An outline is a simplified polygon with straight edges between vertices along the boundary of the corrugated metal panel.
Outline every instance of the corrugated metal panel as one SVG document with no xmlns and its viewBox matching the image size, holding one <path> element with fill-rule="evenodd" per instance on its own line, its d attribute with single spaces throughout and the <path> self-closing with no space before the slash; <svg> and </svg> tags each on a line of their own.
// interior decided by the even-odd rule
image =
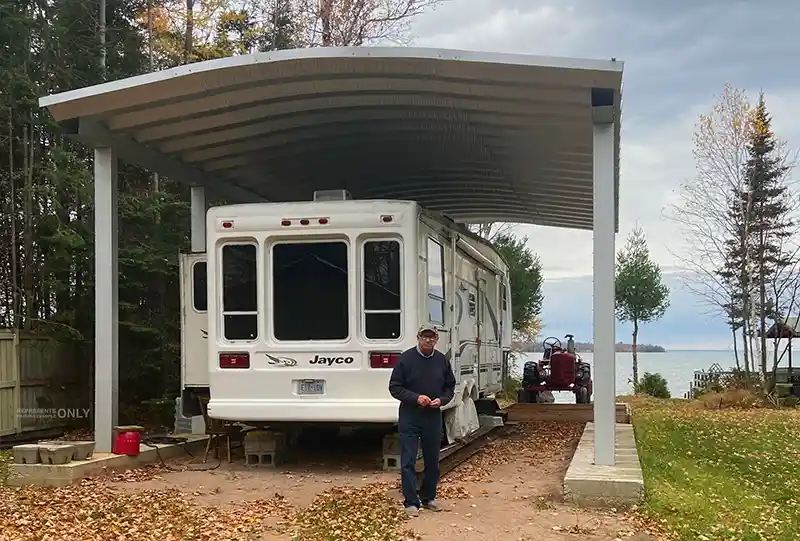
<svg viewBox="0 0 800 541">
<path fill-rule="evenodd" d="M 305 49 L 262 53 L 203 62 L 41 98 L 57 120 L 77 119 L 72 128 L 87 145 L 112 147 L 125 160 L 185 182 L 204 184 L 234 202 L 310 200 L 315 189 L 347 189 L 356 199 L 377 198 L 411 199 L 462 222 L 503 221 L 587 229 L 593 228 L 593 113 L 599 109 L 613 109 L 618 163 L 622 73 L 622 62 L 410 48 L 353 48 Z M 613 189 L 618 192 L 618 171 Z"/>
</svg>

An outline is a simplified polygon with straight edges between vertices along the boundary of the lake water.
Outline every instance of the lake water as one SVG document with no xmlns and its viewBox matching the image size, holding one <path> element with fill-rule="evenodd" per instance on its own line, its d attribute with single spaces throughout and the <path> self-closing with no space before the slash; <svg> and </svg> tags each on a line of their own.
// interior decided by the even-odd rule
<svg viewBox="0 0 800 541">
<path fill-rule="evenodd" d="M 732 350 L 687 350 L 685 351 L 669 351 L 661 353 L 638 353 L 639 374 L 640 378 L 645 372 L 660 373 L 667 381 L 672 397 L 681 398 L 688 392 L 696 370 L 708 370 L 712 364 L 717 363 L 725 370 L 736 365 Z M 616 395 L 632 393 L 632 387 L 628 380 L 632 378 L 632 353 L 617 352 L 616 357 Z M 521 376 L 522 366 L 527 360 L 537 360 L 541 358 L 541 353 L 528 353 L 523 356 L 518 356 L 516 362 L 516 372 Z M 554 393 L 557 402 L 574 402 L 574 395 L 570 393 Z M 579 353 L 583 359 L 592 364 L 592 353 Z M 797 352 L 793 350 L 794 366 L 800 365 L 800 357 Z"/>
</svg>

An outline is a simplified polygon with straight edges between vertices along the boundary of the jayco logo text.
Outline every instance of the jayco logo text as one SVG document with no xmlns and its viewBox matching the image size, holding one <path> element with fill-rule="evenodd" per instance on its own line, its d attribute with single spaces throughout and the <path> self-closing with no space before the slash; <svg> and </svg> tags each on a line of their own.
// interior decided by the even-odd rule
<svg viewBox="0 0 800 541">
<path fill-rule="evenodd" d="M 323 365 L 330 366 L 334 364 L 351 364 L 354 362 L 354 358 L 349 356 L 347 357 L 328 357 L 317 355 L 309 361 L 310 364 L 315 365 Z"/>
</svg>

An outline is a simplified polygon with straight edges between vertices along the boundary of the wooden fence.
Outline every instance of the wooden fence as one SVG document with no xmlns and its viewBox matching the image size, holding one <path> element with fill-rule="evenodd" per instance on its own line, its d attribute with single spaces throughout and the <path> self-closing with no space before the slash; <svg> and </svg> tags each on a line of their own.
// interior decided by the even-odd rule
<svg viewBox="0 0 800 541">
<path fill-rule="evenodd" d="M 28 335 L 11 330 L 0 329 L 0 440 L 15 439 L 30 433 L 66 428 L 90 415 L 90 404 L 82 403 L 78 385 L 79 376 L 74 357 L 56 340 L 42 336 Z"/>
</svg>

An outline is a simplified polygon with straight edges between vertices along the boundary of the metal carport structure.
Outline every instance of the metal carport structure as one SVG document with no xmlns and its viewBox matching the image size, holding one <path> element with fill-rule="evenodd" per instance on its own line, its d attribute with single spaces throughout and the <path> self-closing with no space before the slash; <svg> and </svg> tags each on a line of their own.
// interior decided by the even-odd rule
<svg viewBox="0 0 800 541">
<path fill-rule="evenodd" d="M 192 186 L 192 250 L 205 251 L 206 188 L 233 202 L 309 200 L 318 189 L 347 189 L 356 198 L 414 199 L 461 222 L 501 221 L 594 230 L 594 359 L 595 463 L 614 465 L 615 431 L 615 337 L 614 292 L 615 235 L 618 226 L 619 142 L 623 66 L 621 62 L 412 48 L 370 48 L 354 47 L 276 51 L 202 62 L 44 97 L 40 101 L 69 134 L 95 149 L 96 322 L 95 327 L 95 435 L 97 452 L 110 452 L 112 427 L 117 423 L 118 387 L 117 157 Z"/>
</svg>

